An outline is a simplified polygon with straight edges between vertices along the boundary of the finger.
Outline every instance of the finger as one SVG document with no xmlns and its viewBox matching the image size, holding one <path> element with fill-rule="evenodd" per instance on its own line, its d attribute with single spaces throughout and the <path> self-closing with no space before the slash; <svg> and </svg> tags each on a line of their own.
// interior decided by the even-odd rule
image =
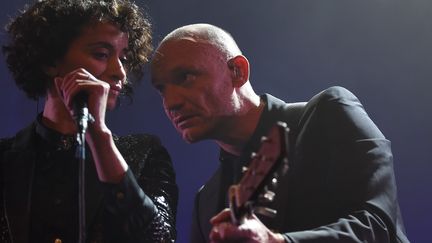
<svg viewBox="0 0 432 243">
<path fill-rule="evenodd" d="M 87 83 L 89 83 L 90 84 L 94 82 L 90 80 L 89 79 L 88 75 L 84 74 L 73 74 L 75 75 L 65 77 L 64 80 L 63 88 L 63 92 L 68 93 L 68 91 L 72 89 L 77 86 Z"/>
<path fill-rule="evenodd" d="M 62 98 L 64 97 L 63 89 L 62 85 L 63 87 L 63 78 L 59 77 L 55 77 L 54 80 L 54 85 L 58 95 Z"/>
<path fill-rule="evenodd" d="M 90 81 L 89 77 L 90 76 L 84 73 L 78 73 L 74 72 L 76 73 L 70 73 L 64 76 L 64 87 L 62 88 L 66 89 L 71 88 L 69 87 L 74 86 L 77 80 L 86 81 Z"/>
<path fill-rule="evenodd" d="M 70 108 L 71 108 L 75 96 L 83 90 L 87 90 L 84 92 L 90 93 L 93 86 L 95 86 L 95 83 L 101 82 L 95 78 L 87 71 L 85 69 L 79 68 L 65 75 L 64 78 L 62 91 L 64 95 L 65 104 Z"/>
<path fill-rule="evenodd" d="M 221 224 L 214 225 L 209 235 L 209 239 L 216 242 L 224 240 L 224 237 L 226 232 L 225 228 L 229 226 L 228 223 L 221 223 Z"/>
<path fill-rule="evenodd" d="M 63 92 L 63 97 L 68 98 L 66 97 L 70 96 L 70 91 L 72 87 L 76 85 L 77 80 L 83 80 L 87 79 L 87 77 L 86 75 L 82 73 L 80 74 L 76 72 L 73 72 L 66 74 L 63 78 L 62 86 L 60 87 L 62 94 Z"/>
<path fill-rule="evenodd" d="M 221 239 L 221 237 L 218 229 L 216 228 L 218 227 L 213 227 L 211 231 L 210 230 L 209 238 L 210 242 L 219 242 Z"/>
<path fill-rule="evenodd" d="M 67 78 L 71 77 L 75 75 L 82 75 L 87 76 L 91 79 L 95 78 L 94 77 L 92 74 L 85 69 L 83 68 L 78 68 L 65 74 L 64 77 Z"/>
<path fill-rule="evenodd" d="M 79 68 L 75 70 L 71 73 L 75 73 L 81 75 L 90 81 L 90 80 L 97 81 L 99 80 L 91 73 L 85 69 L 83 68 Z"/>
<path fill-rule="evenodd" d="M 240 242 L 245 240 L 251 238 L 252 235 L 250 229 L 245 229 L 228 222 L 224 222 L 213 227 L 210 233 L 209 238 L 210 239 L 217 242 Z"/>
<path fill-rule="evenodd" d="M 88 81 L 82 80 L 76 80 L 74 85 L 72 85 L 68 87 L 64 90 L 64 93 L 67 94 L 65 98 L 65 103 L 68 107 L 72 108 L 75 96 L 79 93 L 81 92 L 85 92 L 88 93 L 88 91 L 85 91 L 88 89 L 88 85 L 86 85 L 86 82 Z"/>
<path fill-rule="evenodd" d="M 230 221 L 230 213 L 231 215 L 230 209 L 227 208 L 223 210 L 215 216 L 210 219 L 210 223 L 213 225 L 221 223 L 221 222 Z"/>
</svg>

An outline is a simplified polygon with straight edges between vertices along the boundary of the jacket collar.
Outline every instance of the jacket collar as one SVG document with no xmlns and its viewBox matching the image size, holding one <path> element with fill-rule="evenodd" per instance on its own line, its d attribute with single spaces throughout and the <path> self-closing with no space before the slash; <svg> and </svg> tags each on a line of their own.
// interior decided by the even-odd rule
<svg viewBox="0 0 432 243">
<path fill-rule="evenodd" d="M 267 134 L 270 128 L 279 120 L 281 116 L 279 113 L 283 112 L 283 108 L 286 104 L 285 102 L 269 94 L 264 94 L 259 97 L 265 103 L 264 108 L 262 113 L 260 117 L 256 128 L 250 139 L 247 143 L 243 152 L 237 159 L 241 163 L 240 168 L 244 165 L 244 163 L 250 160 L 250 156 L 251 152 L 258 150 L 260 145 L 261 137 Z M 225 151 L 221 149 L 219 157 L 221 162 L 226 158 L 230 158 L 232 161 L 236 156 L 232 155 Z"/>
</svg>

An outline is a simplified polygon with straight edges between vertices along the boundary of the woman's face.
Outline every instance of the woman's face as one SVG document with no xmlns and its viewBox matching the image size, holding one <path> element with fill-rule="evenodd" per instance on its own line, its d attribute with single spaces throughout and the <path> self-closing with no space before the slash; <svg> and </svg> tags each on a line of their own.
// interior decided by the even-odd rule
<svg viewBox="0 0 432 243">
<path fill-rule="evenodd" d="M 110 90 L 107 103 L 107 109 L 113 109 L 116 105 L 117 99 L 126 80 L 126 71 L 124 66 L 128 45 L 128 38 L 127 33 L 121 31 L 117 26 L 110 23 L 105 23 L 97 22 L 97 23 L 84 27 L 80 35 L 72 41 L 64 57 L 56 63 L 56 67 L 58 76 L 62 77 L 68 73 L 79 68 L 84 68 L 96 78 L 110 84 Z"/>
</svg>

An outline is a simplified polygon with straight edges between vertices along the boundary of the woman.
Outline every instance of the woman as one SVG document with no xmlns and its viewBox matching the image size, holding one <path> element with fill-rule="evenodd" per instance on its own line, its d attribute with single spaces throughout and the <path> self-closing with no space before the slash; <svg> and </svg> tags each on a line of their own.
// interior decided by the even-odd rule
<svg viewBox="0 0 432 243">
<path fill-rule="evenodd" d="M 7 29 L 11 39 L 3 48 L 7 63 L 18 87 L 31 98 L 45 97 L 44 110 L 30 126 L 17 133 L 15 137 L 0 140 L 0 165 L 2 178 L 1 237 L 1 242 L 78 242 L 78 163 L 75 157 L 75 138 L 77 127 L 74 118 L 73 106 L 76 95 L 84 93 L 88 96 L 88 110 L 95 120 L 88 125 L 86 136 L 87 145 L 85 187 L 86 233 L 88 242 L 173 242 L 175 238 L 175 219 L 178 191 L 170 158 L 167 152 L 156 137 L 144 134 L 115 137 L 105 123 L 105 110 L 114 108 L 121 93 L 131 93 L 131 81 L 127 76 L 138 79 L 142 77 L 143 66 L 148 60 L 151 50 L 151 31 L 149 22 L 142 14 L 136 5 L 126 0 L 43 0 L 36 3 L 11 22 Z"/>
</svg>

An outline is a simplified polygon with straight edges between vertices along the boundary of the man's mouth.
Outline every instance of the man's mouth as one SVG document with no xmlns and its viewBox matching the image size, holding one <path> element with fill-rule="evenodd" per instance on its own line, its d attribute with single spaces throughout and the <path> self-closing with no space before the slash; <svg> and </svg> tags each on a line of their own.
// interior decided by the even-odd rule
<svg viewBox="0 0 432 243">
<path fill-rule="evenodd" d="M 190 121 L 194 118 L 198 116 L 196 115 L 181 115 L 174 118 L 173 121 L 175 124 L 177 128 L 182 129 L 189 127 L 191 125 L 189 121 Z"/>
</svg>

